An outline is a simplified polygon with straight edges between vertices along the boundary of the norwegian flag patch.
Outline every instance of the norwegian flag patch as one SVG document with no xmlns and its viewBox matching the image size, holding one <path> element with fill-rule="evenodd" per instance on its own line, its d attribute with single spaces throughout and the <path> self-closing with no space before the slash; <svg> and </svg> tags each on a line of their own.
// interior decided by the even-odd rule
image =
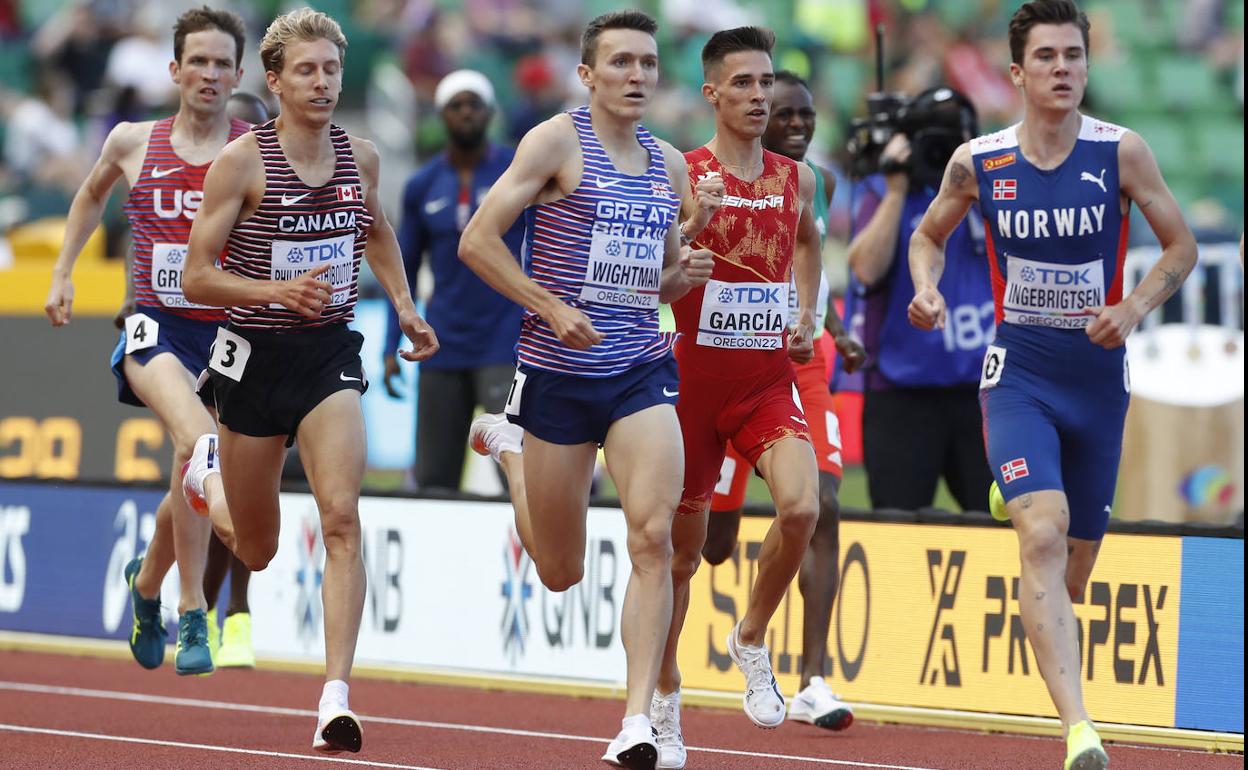
<svg viewBox="0 0 1248 770">
<path fill-rule="evenodd" d="M 993 179 L 992 200 L 1016 200 L 1017 190 L 1017 179 Z"/>
<path fill-rule="evenodd" d="M 1017 458 L 1001 465 L 1000 468 L 1004 482 L 1008 484 L 1016 480 L 1029 476 L 1028 466 L 1025 458 Z"/>
<path fill-rule="evenodd" d="M 353 184 L 337 185 L 337 201 L 348 201 L 352 202 L 359 201 L 361 198 L 358 185 Z"/>
</svg>

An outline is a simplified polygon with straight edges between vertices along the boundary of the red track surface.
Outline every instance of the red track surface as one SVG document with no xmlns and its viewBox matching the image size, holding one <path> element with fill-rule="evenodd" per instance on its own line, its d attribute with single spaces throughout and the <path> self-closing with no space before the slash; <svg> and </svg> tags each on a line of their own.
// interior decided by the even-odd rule
<svg viewBox="0 0 1248 770">
<path fill-rule="evenodd" d="M 351 686 L 351 703 L 365 722 L 364 752 L 330 758 L 312 753 L 310 746 L 321 682 L 313 676 L 280 672 L 225 670 L 208 677 L 179 678 L 172 671 L 171 658 L 157 672 L 144 671 L 129 661 L 16 652 L 0 653 L 0 761 L 4 768 L 285 768 L 398 767 L 428 770 L 556 770 L 610 767 L 598 760 L 621 715 L 621 702 L 534 695 L 357 679 Z M 1063 748 L 1057 740 L 861 723 L 840 734 L 788 723 L 774 732 L 755 729 L 740 712 L 686 708 L 683 729 L 690 746 L 689 770 L 758 770 L 842 768 L 877 768 L 881 770 L 991 770 L 1008 768 L 1054 770 L 1061 767 Z M 1110 746 L 1111 768 L 1150 770 L 1243 768 L 1243 756 L 1132 746 Z"/>
</svg>

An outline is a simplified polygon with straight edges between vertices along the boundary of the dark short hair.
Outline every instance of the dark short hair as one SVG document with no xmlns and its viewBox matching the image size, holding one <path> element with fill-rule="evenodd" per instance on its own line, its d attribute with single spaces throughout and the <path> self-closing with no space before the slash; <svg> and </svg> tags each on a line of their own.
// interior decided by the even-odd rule
<svg viewBox="0 0 1248 770">
<path fill-rule="evenodd" d="M 180 65 L 186 37 L 190 34 L 201 31 L 216 29 L 233 37 L 236 45 L 235 67 L 241 66 L 245 40 L 245 25 L 241 17 L 231 11 L 214 9 L 205 6 L 185 11 L 176 21 L 174 27 L 174 51 L 175 59 Z"/>
<path fill-rule="evenodd" d="M 710 69 L 723 61 L 726 56 L 732 53 L 747 51 L 761 51 L 771 56 L 775 43 L 775 33 L 768 29 L 755 26 L 748 26 L 719 31 L 713 34 L 704 46 L 701 57 L 704 74 L 708 81 Z"/>
<path fill-rule="evenodd" d="M 1008 38 L 1012 62 L 1021 65 L 1024 57 L 1025 47 L 1030 30 L 1038 24 L 1050 24 L 1054 25 L 1073 24 L 1081 31 L 1086 53 L 1089 45 L 1090 22 L 1086 14 L 1080 10 L 1072 0 L 1031 0 L 1020 7 L 1011 18 L 1008 28 Z"/>
<path fill-rule="evenodd" d="M 603 14 L 591 20 L 586 27 L 582 36 L 581 55 L 581 63 L 592 67 L 596 59 L 598 39 L 602 32 L 612 29 L 629 29 L 642 32 L 653 37 L 657 34 L 658 24 L 655 19 L 642 11 L 634 10 L 625 10 Z"/>
<path fill-rule="evenodd" d="M 803 88 L 807 91 L 813 93 L 807 81 L 793 71 L 785 69 L 775 72 L 775 79 L 777 83 L 785 83 L 791 85 L 799 86 Z"/>
<path fill-rule="evenodd" d="M 272 117 L 268 106 L 265 101 L 253 93 L 240 91 L 234 91 L 227 102 L 227 112 L 232 118 L 236 118 L 252 124 L 257 125 L 267 122 Z"/>
</svg>

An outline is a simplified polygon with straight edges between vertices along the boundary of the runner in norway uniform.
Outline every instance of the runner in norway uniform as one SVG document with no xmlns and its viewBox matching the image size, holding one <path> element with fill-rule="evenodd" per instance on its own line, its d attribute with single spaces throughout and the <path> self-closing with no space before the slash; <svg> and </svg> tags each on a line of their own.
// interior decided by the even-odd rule
<svg viewBox="0 0 1248 770">
<path fill-rule="evenodd" d="M 238 433 L 258 437 L 284 435 L 287 447 L 293 443 L 300 421 L 327 397 L 344 388 L 363 392 L 368 388 L 359 354 L 363 336 L 348 328 L 358 296 L 357 279 L 372 217 L 362 201 L 362 186 L 347 133 L 335 125 L 329 130 L 337 161 L 333 176 L 326 184 L 315 188 L 305 185 L 291 167 L 280 147 L 274 121 L 253 129 L 264 165 L 266 187 L 260 207 L 231 231 L 223 267 L 228 272 L 248 279 L 286 281 L 328 263 L 329 269 L 320 277 L 332 286 L 331 296 L 319 318 L 310 319 L 278 304 L 228 308 L 229 325 L 219 332 L 207 375 L 221 423 Z"/>
<path fill-rule="evenodd" d="M 977 199 L 984 217 L 997 325 L 996 338 L 985 354 L 980 386 L 990 469 L 1009 503 L 989 502 L 995 516 L 1010 518 L 1019 541 L 1019 609 L 1029 643 L 1066 735 L 1064 770 L 1103 770 L 1110 762 L 1084 703 L 1079 628 L 1072 604 L 1082 602 L 1109 518 L 1129 388 L 1123 347 L 1144 316 L 1174 294 L 1196 262 L 1196 243 L 1145 142 L 1133 132 L 1083 115 L 1078 111 L 1088 80 L 1089 20 L 1071 0 L 1032 0 L 1019 8 L 1010 21 L 1011 79 L 1024 100 L 1024 119 L 1014 126 L 958 147 L 950 159 L 941 188 L 910 240 L 909 262 L 916 292 L 907 312 L 912 325 L 930 330 L 947 324 L 947 305 L 937 286 L 944 268 L 942 245 Z M 1163 248 L 1158 260 L 1127 297 L 1122 293 L 1122 261 L 1127 242 L 1127 211 L 1136 204 Z"/>
<path fill-rule="evenodd" d="M 1122 264 L 1127 246 L 1128 217 L 1121 212 L 1118 161 L 1119 142 L 1126 129 L 1085 116 L 1074 148 L 1062 165 L 1048 171 L 1035 168 L 1019 150 L 1015 127 L 973 140 L 970 145 L 985 224 L 997 323 L 996 341 L 987 348 L 980 385 L 988 459 L 997 484 L 1006 501 L 1037 490 L 1063 490 L 1069 502 L 1069 537 L 1099 541 L 1106 531 L 1116 483 L 1129 390 L 1124 347 L 1106 349 L 1091 342 L 1085 328 L 1095 319 L 1084 308 L 1114 305 L 1122 300 Z"/>
<path fill-rule="evenodd" d="M 585 314 L 605 339 L 586 350 L 576 350 L 562 344 L 542 316 L 526 309 L 517 346 L 518 368 L 506 409 L 507 418 L 538 438 L 557 444 L 602 443 L 613 421 L 657 404 L 676 404 L 678 392 L 676 366 L 671 354 L 672 336 L 659 332 L 658 311 L 665 238 L 680 205 L 671 188 L 662 152 L 649 131 L 638 125 L 637 139 L 650 153 L 650 166 L 642 176 L 629 176 L 615 169 L 592 128 L 588 107 L 569 111 L 580 143 L 584 166 L 580 187 L 556 202 L 534 205 L 527 210 L 523 260 L 526 274 L 542 287 Z"/>
<path fill-rule="evenodd" d="M 708 509 L 729 441 L 752 468 L 774 442 L 790 437 L 811 440 L 806 420 L 799 403 L 794 370 L 786 350 L 790 269 L 799 213 L 797 163 L 781 155 L 763 150 L 764 172 L 751 184 L 729 175 L 708 148 L 703 147 L 685 154 L 692 184 L 709 172 L 723 176 L 725 191 L 722 207 L 695 239 L 694 245 L 717 254 L 711 279 L 672 304 L 680 337 L 676 349 L 682 388 L 694 397 L 682 399 L 677 408 L 685 444 L 685 481 L 680 513 L 700 513 Z"/>
<path fill-rule="evenodd" d="M 133 240 L 133 268 L 131 277 L 136 309 L 127 319 L 111 358 L 111 368 L 117 379 L 119 401 L 136 406 L 145 405 L 129 386 L 122 366 L 127 355 L 143 365 L 162 352 L 172 353 L 196 377 L 207 364 L 209 348 L 225 318 L 225 310 L 190 303 L 182 294 L 181 281 L 191 226 L 203 196 L 203 178 L 211 164 L 189 165 L 178 156 L 169 142 L 174 120 L 172 116 L 154 123 L 138 180 L 132 187 L 124 208 L 130 222 Z M 250 130 L 250 125 L 240 120 L 230 120 L 230 142 Z"/>
</svg>

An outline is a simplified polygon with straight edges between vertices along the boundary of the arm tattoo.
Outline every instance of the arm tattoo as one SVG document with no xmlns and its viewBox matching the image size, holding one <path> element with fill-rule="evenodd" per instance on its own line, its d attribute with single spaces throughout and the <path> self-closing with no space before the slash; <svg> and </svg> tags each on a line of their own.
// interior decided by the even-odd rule
<svg viewBox="0 0 1248 770">
<path fill-rule="evenodd" d="M 962 187 L 972 176 L 971 172 L 958 162 L 951 165 L 949 172 L 949 180 L 952 187 L 957 188 Z"/>
<path fill-rule="evenodd" d="M 1180 270 L 1169 270 L 1161 268 L 1161 274 L 1163 285 L 1153 296 L 1150 305 L 1154 302 L 1158 304 L 1172 296 L 1182 283 L 1184 276 Z"/>
</svg>

